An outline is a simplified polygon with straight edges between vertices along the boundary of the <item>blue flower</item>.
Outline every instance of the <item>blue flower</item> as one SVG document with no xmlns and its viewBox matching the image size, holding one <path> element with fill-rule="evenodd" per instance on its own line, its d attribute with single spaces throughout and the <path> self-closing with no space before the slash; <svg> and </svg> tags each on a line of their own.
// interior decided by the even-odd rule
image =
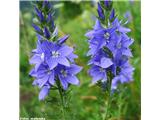
<svg viewBox="0 0 160 120">
<path fill-rule="evenodd" d="M 107 7 L 109 7 L 109 0 L 104 0 L 104 5 Z"/>
<path fill-rule="evenodd" d="M 40 28 L 40 27 L 33 23 L 32 25 L 36 32 L 41 33 L 42 31 Z"/>
<path fill-rule="evenodd" d="M 65 44 L 66 41 L 69 37 L 69 35 L 64 36 L 60 38 L 58 38 L 58 30 L 54 23 L 51 6 L 50 2 L 45 0 L 41 5 L 37 0 L 36 4 L 37 3 L 39 7 L 35 6 L 35 11 L 39 21 L 39 25 L 35 24 L 32 25 L 37 33 L 37 39 L 38 37 L 36 49 L 32 50 L 32 55 L 29 61 L 29 63 L 34 65 L 33 69 L 30 71 L 29 75 L 30 75 L 36 79 L 32 82 L 34 86 L 38 86 L 41 90 L 39 94 L 39 100 L 44 100 L 49 93 L 51 88 L 56 85 L 61 89 L 61 85 L 62 86 L 64 90 L 67 90 L 69 84 L 78 85 L 80 83 L 77 77 L 76 78 L 76 74 L 80 72 L 82 68 L 75 63 L 74 59 L 78 57 L 78 56 L 73 53 L 73 48 L 72 48 Z M 59 86 L 59 82 L 62 84 Z"/>
<path fill-rule="evenodd" d="M 46 28 L 48 27 L 44 27 L 44 34 L 47 39 L 51 38 L 50 37 L 50 33 L 48 29 Z"/>
<path fill-rule="evenodd" d="M 91 39 L 89 41 L 90 45 L 89 47 L 91 48 L 88 53 L 88 55 L 92 55 L 105 46 L 107 46 L 110 42 L 112 40 L 116 37 L 115 36 L 116 27 L 108 28 L 103 28 L 100 23 L 98 19 L 96 22 L 96 26 L 95 24 L 94 30 L 89 31 L 86 35 L 86 36 Z"/>
<path fill-rule="evenodd" d="M 120 65 L 121 70 L 118 75 L 113 78 L 111 88 L 112 86 L 112 90 L 115 90 L 117 87 L 118 83 L 125 83 L 129 82 L 133 80 L 133 73 L 134 69 L 129 63 L 129 61 L 126 62 L 126 63 L 121 66 Z"/>
<path fill-rule="evenodd" d="M 70 84 L 79 85 L 79 81 L 75 75 L 79 72 L 81 71 L 82 67 L 78 66 L 74 64 L 73 63 L 70 67 L 62 66 L 64 65 L 59 65 L 56 69 L 57 75 L 58 73 L 58 77 L 62 85 L 64 90 L 66 90 L 68 88 L 68 84 Z"/>
<path fill-rule="evenodd" d="M 51 86 L 48 85 L 44 86 L 41 90 L 39 94 L 39 100 L 44 100 L 47 95 L 49 94 L 50 87 Z"/>
<path fill-rule="evenodd" d="M 67 36 L 64 36 L 58 39 L 58 43 L 61 44 L 63 44 L 69 37 L 69 35 L 65 35 Z"/>
<path fill-rule="evenodd" d="M 115 10 L 113 8 L 110 15 L 110 18 L 108 19 L 112 20 L 115 16 Z"/>
<path fill-rule="evenodd" d="M 115 12 L 113 8 L 108 19 L 108 25 L 105 24 L 100 22 L 100 20 L 96 20 L 95 24 L 94 29 L 86 33 L 86 37 L 88 37 L 88 41 L 90 50 L 88 51 L 87 55 L 92 57 L 89 61 L 88 65 L 92 65 L 89 71 L 90 76 L 93 78 L 92 83 L 96 84 L 99 80 L 101 82 L 103 87 L 106 86 L 106 87 L 108 86 L 103 84 L 107 84 L 110 82 L 107 82 L 107 78 L 111 80 L 111 89 L 114 90 L 116 89 L 119 83 L 124 83 L 129 82 L 133 80 L 133 77 L 132 79 L 134 68 L 130 65 L 129 60 L 129 58 L 133 56 L 130 48 L 129 48 L 132 43 L 133 45 L 133 39 L 127 36 L 127 33 L 131 31 L 131 30 L 127 28 L 122 25 L 121 20 L 120 23 L 118 19 L 115 15 Z M 109 1 L 105 1 L 105 6 L 109 6 L 111 4 Z M 104 9 L 101 10 L 99 7 L 98 12 L 98 13 L 102 12 Z M 100 6 L 99 2 L 97 6 Z M 109 76 L 107 76 L 108 74 L 109 72 Z"/>
<path fill-rule="evenodd" d="M 119 22 L 118 18 L 115 18 L 115 19 L 112 24 L 112 25 L 116 27 L 117 30 L 122 33 L 127 33 L 131 31 L 130 29 L 122 26 L 121 23 L 122 22 Z"/>
<path fill-rule="evenodd" d="M 45 51 L 46 55 L 47 59 L 46 57 L 46 62 L 49 66 L 50 69 L 53 69 L 54 68 L 59 64 L 67 66 L 70 66 L 70 64 L 67 58 L 67 56 L 71 54 L 73 52 L 73 48 L 70 47 L 66 45 L 60 45 L 56 43 L 50 42 L 46 40 L 46 42 L 45 40 L 42 44 L 42 46 L 45 46 Z"/>
<path fill-rule="evenodd" d="M 54 70 L 50 70 L 48 66 L 49 65 L 43 64 L 41 64 L 39 68 L 37 68 L 39 69 L 35 71 L 34 67 L 30 74 L 32 76 L 36 77 L 36 80 L 34 80 L 33 85 L 36 85 L 40 87 L 40 88 L 46 85 L 47 84 L 49 84 L 54 85 L 55 81 L 55 74 Z"/>
<path fill-rule="evenodd" d="M 105 18 L 103 10 L 99 2 L 98 4 L 98 11 L 97 9 L 99 17 L 99 18 L 104 19 Z"/>
<path fill-rule="evenodd" d="M 105 73 L 107 73 L 105 68 L 100 67 L 95 65 L 93 65 L 89 71 L 90 76 L 92 76 L 93 77 L 92 82 L 94 85 L 97 81 L 101 80 L 102 82 L 107 81 L 107 74 Z"/>
<path fill-rule="evenodd" d="M 42 64 L 41 64 L 39 68 L 37 69 L 39 70 L 35 70 L 35 68 L 32 69 L 30 73 L 30 75 L 36 78 L 33 83 L 33 85 L 39 86 L 40 89 L 41 87 L 41 92 L 39 94 L 39 98 L 40 100 L 44 100 L 44 98 L 48 95 L 50 87 L 54 85 L 57 80 L 60 80 L 61 84 L 62 85 L 64 90 L 67 90 L 69 84 L 78 85 L 79 85 L 79 81 L 77 77 L 76 76 L 77 73 L 81 71 L 82 67 L 79 66 L 75 64 L 71 64 L 71 66 L 69 67 L 63 66 L 65 65 L 60 65 L 60 64 L 54 69 L 50 70 L 48 65 L 44 63 Z M 58 78 L 60 79 L 57 79 Z"/>
<path fill-rule="evenodd" d="M 43 15 L 42 11 L 40 11 L 36 6 L 35 9 L 36 14 L 38 17 L 41 23 L 42 22 L 45 20 L 45 19 Z"/>
<path fill-rule="evenodd" d="M 103 68 L 107 68 L 111 66 L 113 64 L 112 59 L 111 59 L 104 53 L 105 52 L 101 50 L 101 51 L 98 52 L 100 53 L 95 54 L 89 62 L 89 64 L 93 64 L 99 66 Z"/>
</svg>

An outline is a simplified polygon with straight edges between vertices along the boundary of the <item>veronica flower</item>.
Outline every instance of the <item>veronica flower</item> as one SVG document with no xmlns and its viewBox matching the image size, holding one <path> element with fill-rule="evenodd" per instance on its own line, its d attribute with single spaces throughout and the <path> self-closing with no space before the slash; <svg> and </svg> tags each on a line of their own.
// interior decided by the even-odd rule
<svg viewBox="0 0 160 120">
<path fill-rule="evenodd" d="M 50 9 L 51 7 L 51 3 L 49 1 L 45 0 L 43 2 L 43 8 L 47 7 L 46 8 L 46 9 Z"/>
<path fill-rule="evenodd" d="M 44 62 L 45 58 L 45 51 L 41 46 L 41 38 L 38 34 L 37 48 L 32 51 L 34 53 L 30 60 L 29 59 L 30 64 L 35 64 L 35 69 L 36 71 L 43 62 Z"/>
<path fill-rule="evenodd" d="M 41 33 L 43 31 L 40 29 L 41 28 L 36 25 L 36 24 L 32 24 L 32 25 L 36 32 Z"/>
<path fill-rule="evenodd" d="M 115 18 L 115 19 L 112 24 L 115 28 L 116 27 L 117 30 L 122 33 L 126 33 L 132 31 L 130 29 L 122 26 L 121 23 L 122 22 L 119 22 L 118 18 Z"/>
<path fill-rule="evenodd" d="M 132 15 L 130 11 L 127 11 L 124 15 L 124 16 L 127 20 L 127 22 L 131 22 L 133 18 L 132 19 Z"/>
<path fill-rule="evenodd" d="M 69 35 L 66 35 L 66 36 L 59 38 L 58 41 L 59 44 L 63 44 L 69 37 Z"/>
<path fill-rule="evenodd" d="M 64 65 L 59 65 L 56 69 L 56 71 L 58 75 L 60 81 L 62 85 L 64 90 L 66 90 L 68 88 L 68 84 L 70 84 L 79 85 L 79 81 L 75 75 L 79 72 L 81 71 L 82 67 L 78 66 L 74 64 L 73 63 L 70 67 L 62 66 Z"/>
<path fill-rule="evenodd" d="M 49 84 L 54 85 L 55 81 L 55 75 L 54 70 L 50 70 L 48 66 L 49 65 L 43 64 L 42 63 L 36 72 L 34 69 L 34 67 L 31 73 L 29 74 L 32 76 L 36 77 L 36 80 L 34 80 L 33 85 L 38 85 L 40 88 L 46 85 L 47 84 Z"/>
<path fill-rule="evenodd" d="M 89 64 L 93 64 L 99 66 L 103 68 L 107 68 L 111 66 L 113 63 L 111 59 L 102 51 L 98 51 L 100 52 L 93 56 L 93 57 L 89 62 Z"/>
<path fill-rule="evenodd" d="M 115 15 L 115 11 L 112 7 L 108 21 L 109 21 L 107 25 L 103 23 L 99 20 L 97 18 L 95 25 L 93 29 L 86 33 L 86 37 L 88 37 L 89 47 L 90 49 L 87 54 L 91 56 L 91 59 L 88 64 L 91 65 L 91 70 L 90 68 L 89 73 L 92 77 L 93 78 L 92 83 L 96 84 L 99 80 L 103 85 L 101 86 L 108 86 L 103 84 L 108 84 L 107 80 L 110 79 L 111 81 L 111 89 L 114 90 L 116 89 L 119 83 L 124 83 L 129 82 L 133 80 L 133 77 L 132 79 L 134 68 L 130 65 L 129 60 L 129 58 L 132 57 L 132 53 L 130 48 L 129 48 L 133 41 L 130 37 L 127 36 L 127 33 L 131 31 L 130 29 L 123 26 L 122 22 L 118 20 L 118 19 Z M 108 1 L 104 1 L 105 6 L 108 7 L 107 10 L 109 12 L 108 10 L 112 2 Z M 98 5 L 99 7 L 97 13 L 100 15 L 99 13 L 106 10 L 106 9 L 101 8 L 99 2 Z M 110 73 L 109 77 L 106 73 Z"/>
<path fill-rule="evenodd" d="M 107 7 L 109 7 L 109 0 L 104 0 L 104 5 Z"/>
<path fill-rule="evenodd" d="M 43 87 L 42 88 L 39 94 L 39 100 L 44 100 L 47 95 L 49 94 L 50 86 L 51 85 L 47 85 Z"/>
<path fill-rule="evenodd" d="M 107 74 L 105 73 L 107 73 L 105 68 L 104 68 L 94 65 L 94 67 L 93 65 L 89 71 L 89 74 L 93 77 L 92 82 L 94 85 L 97 81 L 101 80 L 102 82 L 107 81 Z"/>
<path fill-rule="evenodd" d="M 39 94 L 39 100 L 44 100 L 45 98 L 49 93 L 51 88 L 55 86 L 59 87 L 59 92 L 64 92 L 64 91 L 60 89 L 68 90 L 67 89 L 70 84 L 78 85 L 80 83 L 77 77 L 76 76 L 77 73 L 81 71 L 82 67 L 78 66 L 75 62 L 74 59 L 78 57 L 78 56 L 73 53 L 73 48 L 72 48 L 65 44 L 66 41 L 69 37 L 69 35 L 64 36 L 60 38 L 58 38 L 58 30 L 54 23 L 53 17 L 52 14 L 52 9 L 51 5 L 49 1 L 36 1 L 35 11 L 36 13 L 39 24 L 35 24 L 34 22 L 33 26 L 34 28 L 37 33 L 37 39 L 38 37 L 36 49 L 33 50 L 31 59 L 29 60 L 30 64 L 31 64 L 35 65 L 29 74 L 33 77 L 35 78 L 33 85 L 38 86 L 41 90 Z M 64 93 L 60 93 L 61 95 Z M 60 82 L 61 84 L 58 83 Z"/>
<path fill-rule="evenodd" d="M 46 28 L 48 27 L 44 27 L 44 34 L 47 39 L 51 38 L 50 37 L 50 33 L 48 29 Z"/>
<path fill-rule="evenodd" d="M 41 64 L 39 68 L 37 68 L 39 69 L 35 71 L 34 67 L 30 73 L 30 75 L 36 78 L 33 83 L 33 85 L 35 85 L 40 86 L 38 87 L 42 89 L 41 90 L 39 94 L 39 100 L 44 100 L 44 98 L 48 95 L 50 87 L 55 84 L 55 75 L 54 70 L 50 70 L 48 66 L 49 65 L 43 64 Z"/>
<path fill-rule="evenodd" d="M 117 35 L 115 36 L 115 40 L 111 40 L 107 46 L 112 52 L 112 53 L 115 57 L 117 54 L 123 55 L 128 57 L 132 57 L 132 54 L 130 48 L 129 50 L 129 46 L 133 43 L 133 39 L 129 38 L 127 35 L 123 34 L 119 35 Z"/>
<path fill-rule="evenodd" d="M 56 43 L 50 42 L 46 40 L 46 42 L 45 40 L 42 44 L 42 46 L 45 46 L 46 47 L 45 51 L 46 49 L 45 53 L 47 53 L 46 55 L 47 59 L 46 57 L 46 62 L 49 66 L 51 70 L 52 69 L 55 68 L 58 64 L 58 63 L 62 65 L 69 66 L 70 66 L 70 64 L 66 57 L 73 52 L 73 48 L 70 47 L 66 45 L 60 45 Z"/>
<path fill-rule="evenodd" d="M 133 80 L 133 74 L 134 68 L 130 65 L 128 61 L 126 63 L 121 66 L 121 70 L 118 75 L 113 78 L 112 83 L 112 88 L 114 91 L 117 87 L 118 83 L 126 83 Z"/>
<path fill-rule="evenodd" d="M 97 9 L 99 17 L 99 18 L 104 19 L 105 18 L 103 10 L 99 2 L 98 4 L 98 11 Z"/>
<path fill-rule="evenodd" d="M 100 21 L 97 19 L 93 30 L 88 31 L 88 32 L 84 35 L 89 38 L 93 38 L 93 34 L 98 30 L 104 29 L 101 25 Z"/>
<path fill-rule="evenodd" d="M 112 9 L 111 14 L 109 19 L 112 20 L 115 16 L 115 11 L 116 10 Z"/>
<path fill-rule="evenodd" d="M 44 21 L 44 17 L 42 11 L 41 11 L 36 7 L 35 6 L 35 10 L 37 17 L 38 15 L 38 19 L 41 21 L 39 22 L 42 22 Z"/>
<path fill-rule="evenodd" d="M 92 30 L 86 33 L 86 36 L 91 39 L 90 40 L 89 39 L 90 45 L 89 47 L 91 48 L 88 53 L 88 55 L 94 54 L 95 53 L 100 49 L 108 44 L 110 40 L 114 39 L 115 35 L 114 36 L 116 28 L 117 27 L 109 28 L 106 29 L 102 27 L 99 20 L 97 20 L 95 25 L 94 30 Z"/>
</svg>

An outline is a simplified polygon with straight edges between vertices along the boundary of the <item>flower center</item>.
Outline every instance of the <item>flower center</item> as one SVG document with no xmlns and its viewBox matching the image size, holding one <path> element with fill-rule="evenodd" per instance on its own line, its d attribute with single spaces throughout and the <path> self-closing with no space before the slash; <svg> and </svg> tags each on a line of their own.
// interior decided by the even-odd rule
<svg viewBox="0 0 160 120">
<path fill-rule="evenodd" d="M 104 69 L 102 68 L 100 68 L 100 72 L 104 72 Z"/>
<path fill-rule="evenodd" d="M 109 40 L 107 40 L 106 42 L 108 45 L 109 41 Z"/>
<path fill-rule="evenodd" d="M 114 31 L 119 32 L 118 28 Z"/>
<path fill-rule="evenodd" d="M 104 35 L 105 38 L 108 39 L 109 39 L 110 35 L 107 31 Z"/>
<path fill-rule="evenodd" d="M 40 57 L 41 57 L 42 60 L 44 60 L 44 53 L 42 53 Z"/>
<path fill-rule="evenodd" d="M 65 77 L 67 76 L 67 72 L 65 70 L 61 70 L 61 74 Z"/>
<path fill-rule="evenodd" d="M 119 47 L 119 50 L 122 46 L 122 44 L 120 42 L 117 46 L 118 49 Z"/>
<path fill-rule="evenodd" d="M 51 70 L 48 69 L 47 72 L 48 75 L 51 74 Z"/>
<path fill-rule="evenodd" d="M 56 58 L 60 56 L 60 53 L 57 51 L 52 51 L 52 57 Z"/>
</svg>

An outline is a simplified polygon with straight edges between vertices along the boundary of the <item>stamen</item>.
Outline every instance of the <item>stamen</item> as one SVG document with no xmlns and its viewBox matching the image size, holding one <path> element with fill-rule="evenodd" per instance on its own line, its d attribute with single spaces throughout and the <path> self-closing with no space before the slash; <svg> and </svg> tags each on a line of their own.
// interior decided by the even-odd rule
<svg viewBox="0 0 160 120">
<path fill-rule="evenodd" d="M 42 60 L 44 60 L 44 53 L 42 53 L 40 57 L 41 57 Z"/>
<path fill-rule="evenodd" d="M 107 31 L 104 35 L 105 38 L 108 39 L 110 38 L 110 35 Z"/>
<path fill-rule="evenodd" d="M 60 56 L 60 53 L 57 51 L 52 51 L 52 57 L 56 58 Z"/>
<path fill-rule="evenodd" d="M 100 72 L 104 72 L 104 69 L 102 68 L 100 68 Z"/>
<path fill-rule="evenodd" d="M 117 46 L 118 49 L 119 47 L 119 50 L 122 46 L 121 41 Z"/>
<path fill-rule="evenodd" d="M 61 70 L 62 75 L 65 77 L 67 76 L 67 72 L 65 70 Z"/>
</svg>

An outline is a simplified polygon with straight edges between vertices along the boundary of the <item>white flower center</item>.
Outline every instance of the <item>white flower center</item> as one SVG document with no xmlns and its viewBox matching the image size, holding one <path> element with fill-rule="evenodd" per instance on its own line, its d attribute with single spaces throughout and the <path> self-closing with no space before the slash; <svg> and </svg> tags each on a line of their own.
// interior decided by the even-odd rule
<svg viewBox="0 0 160 120">
<path fill-rule="evenodd" d="M 110 35 L 107 31 L 104 35 L 105 38 L 108 39 L 109 39 Z"/>
<path fill-rule="evenodd" d="M 42 60 L 44 60 L 44 53 L 42 53 L 40 57 L 41 57 Z"/>
<path fill-rule="evenodd" d="M 52 51 L 52 57 L 56 58 L 60 56 L 60 53 L 57 51 Z"/>
<path fill-rule="evenodd" d="M 104 69 L 102 68 L 100 68 L 100 72 L 104 72 Z"/>
<path fill-rule="evenodd" d="M 117 46 L 118 49 L 119 47 L 119 50 L 122 46 L 121 41 Z"/>
<path fill-rule="evenodd" d="M 65 77 L 67 76 L 67 74 L 65 70 L 61 70 L 62 75 Z"/>
<path fill-rule="evenodd" d="M 51 72 L 50 70 L 47 70 L 47 73 L 48 75 L 52 73 Z"/>
</svg>

